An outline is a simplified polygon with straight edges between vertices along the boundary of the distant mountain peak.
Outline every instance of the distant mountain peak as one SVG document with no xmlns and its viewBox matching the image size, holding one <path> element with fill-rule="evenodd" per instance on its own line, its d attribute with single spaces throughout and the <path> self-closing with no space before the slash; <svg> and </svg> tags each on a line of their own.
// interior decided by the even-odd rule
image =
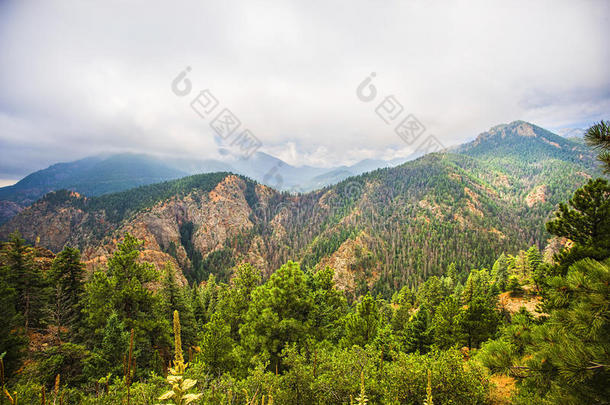
<svg viewBox="0 0 610 405">
<path fill-rule="evenodd" d="M 535 125 L 525 121 L 518 120 L 512 122 L 508 124 L 502 124 L 494 126 L 490 130 L 479 135 L 477 138 L 485 139 L 488 136 L 492 136 L 499 135 L 505 137 L 508 135 L 516 135 L 526 137 L 537 137 L 537 130 L 543 130 L 543 129 Z"/>
<path fill-rule="evenodd" d="M 506 162 L 511 161 L 518 161 L 529 164 L 535 163 L 539 164 L 550 159 L 577 162 L 593 170 L 595 165 L 592 153 L 585 145 L 563 137 L 538 126 L 522 120 L 518 120 L 507 124 L 497 125 L 478 135 L 476 139 L 457 148 L 456 152 L 475 157 L 483 157 L 502 160 Z"/>
</svg>

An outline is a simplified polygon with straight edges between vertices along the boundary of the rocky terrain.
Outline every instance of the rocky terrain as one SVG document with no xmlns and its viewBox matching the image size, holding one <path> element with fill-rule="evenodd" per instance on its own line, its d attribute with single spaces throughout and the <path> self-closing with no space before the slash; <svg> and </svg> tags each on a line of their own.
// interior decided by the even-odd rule
<svg viewBox="0 0 610 405">
<path fill-rule="evenodd" d="M 17 230 L 28 240 L 57 252 L 67 245 L 79 247 L 89 268 L 102 267 L 119 240 L 128 232 L 144 241 L 142 258 L 161 267 L 169 263 L 189 280 L 203 281 L 210 273 L 225 278 L 230 276 L 230 268 L 242 261 L 251 262 L 268 275 L 289 259 L 299 259 L 309 268 L 334 267 L 337 285 L 354 292 L 365 286 L 393 286 L 418 283 L 433 274 L 442 274 L 449 264 L 490 266 L 499 251 L 520 249 L 534 243 L 544 246 L 548 237 L 542 225 L 558 202 L 564 200 L 595 171 L 592 160 L 580 146 L 529 124 L 518 122 L 486 132 L 457 153 L 429 155 L 394 168 L 382 169 L 345 180 L 336 185 L 302 195 L 282 193 L 241 176 L 226 174 L 199 175 L 162 184 L 161 191 L 153 185 L 100 197 L 89 198 L 74 192 L 51 193 L 22 211 L 0 229 L 0 238 L 5 240 L 10 232 Z M 517 160 L 502 150 L 523 156 Z M 553 166 L 562 166 L 562 171 L 552 171 Z"/>
</svg>

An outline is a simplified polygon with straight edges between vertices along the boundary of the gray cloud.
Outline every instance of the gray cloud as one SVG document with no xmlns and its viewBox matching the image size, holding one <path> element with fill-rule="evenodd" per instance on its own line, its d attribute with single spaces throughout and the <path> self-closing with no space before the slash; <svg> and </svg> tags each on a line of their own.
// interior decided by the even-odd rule
<svg viewBox="0 0 610 405">
<path fill-rule="evenodd" d="M 522 118 L 552 129 L 578 125 L 609 117 L 610 101 L 609 3 L 600 1 L 467 1 L 445 2 L 311 1 L 228 1 L 216 2 L 105 1 L 2 2 L 0 9 L 0 178 L 14 178 L 61 160 L 69 160 L 105 151 L 132 151 L 217 158 L 219 145 L 205 120 L 198 118 L 189 107 L 187 99 L 176 97 L 170 90 L 170 82 L 186 66 L 193 67 L 189 77 L 195 90 L 209 88 L 224 106 L 229 107 L 264 144 L 262 149 L 294 164 L 337 165 L 371 157 L 394 157 L 410 150 L 374 113 L 374 105 L 361 102 L 355 95 L 356 86 L 373 71 L 377 74 L 374 82 L 381 98 L 392 93 L 407 111 L 414 114 L 446 145 L 460 143 L 496 124 Z"/>
</svg>

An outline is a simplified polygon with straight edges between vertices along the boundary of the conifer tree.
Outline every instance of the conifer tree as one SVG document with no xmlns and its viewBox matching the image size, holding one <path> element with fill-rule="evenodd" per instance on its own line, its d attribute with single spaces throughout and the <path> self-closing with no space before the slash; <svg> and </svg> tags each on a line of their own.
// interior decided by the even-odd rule
<svg viewBox="0 0 610 405">
<path fill-rule="evenodd" d="M 528 374 L 523 383 L 525 392 L 533 393 L 549 403 L 605 403 L 610 397 L 610 344 L 610 260 L 599 262 L 592 259 L 584 259 L 570 266 L 566 276 L 556 276 L 549 281 L 549 295 L 547 308 L 551 309 L 549 319 L 533 331 L 527 368 Z"/>
<path fill-rule="evenodd" d="M 431 327 L 431 321 L 430 312 L 426 305 L 422 305 L 412 317 L 407 326 L 404 333 L 404 346 L 406 352 L 418 352 L 421 354 L 427 353 L 432 342 Z"/>
<path fill-rule="evenodd" d="M 171 314 L 177 310 L 181 315 L 181 323 L 182 339 L 187 347 L 193 346 L 196 341 L 196 322 L 192 306 L 187 296 L 187 289 L 179 286 L 175 278 L 175 272 L 170 263 L 167 263 L 162 271 L 163 277 L 160 293 L 161 303 L 161 308 L 160 312 L 163 314 Z M 173 321 L 167 318 L 168 323 Z"/>
<path fill-rule="evenodd" d="M 531 272 L 535 272 L 542 263 L 542 257 L 539 250 L 537 246 L 533 245 L 527 250 L 527 256 L 529 268 Z"/>
<path fill-rule="evenodd" d="M 447 349 L 454 346 L 460 345 L 463 341 L 463 336 L 460 329 L 459 320 L 461 309 L 460 302 L 456 297 L 450 296 L 443 301 L 436 310 L 431 325 L 433 337 L 433 341 L 435 345 L 442 349 Z"/>
<path fill-rule="evenodd" d="M 14 288 L 9 283 L 4 269 L 0 268 L 0 306 L 2 314 L 0 317 L 0 355 L 6 353 L 3 360 L 6 368 L 7 377 L 14 370 L 18 368 L 18 361 L 22 354 L 22 350 L 26 339 L 19 331 L 19 327 L 22 323 L 21 319 L 16 309 L 15 305 L 17 296 Z"/>
<path fill-rule="evenodd" d="M 603 169 L 606 173 L 610 173 L 610 122 L 601 120 L 600 123 L 594 125 L 588 129 L 584 136 L 586 143 L 599 151 L 598 158 L 602 163 Z"/>
<path fill-rule="evenodd" d="M 153 358 L 155 351 L 153 347 L 169 347 L 169 325 L 167 321 L 158 311 L 162 308 L 160 296 L 146 287 L 147 283 L 158 280 L 157 272 L 152 264 L 139 262 L 139 250 L 142 242 L 127 233 L 123 242 L 118 245 L 117 249 L 109 259 L 107 272 L 99 271 L 94 274 L 91 281 L 86 285 L 87 299 L 86 311 L 88 315 L 88 322 L 97 335 L 97 340 L 111 312 L 116 312 L 120 321 L 124 323 L 126 329 L 134 329 L 138 354 L 138 364 L 149 365 Z"/>
<path fill-rule="evenodd" d="M 327 339 L 334 341 L 338 340 L 340 333 L 340 321 L 347 312 L 347 303 L 345 298 L 342 293 L 335 288 L 334 277 L 334 269 L 327 267 L 316 272 L 313 276 L 309 278 L 313 301 L 313 305 L 310 317 L 312 324 L 312 335 L 319 341 Z"/>
<path fill-rule="evenodd" d="M 79 328 L 82 327 L 82 304 L 84 297 L 84 266 L 81 262 L 80 253 L 76 248 L 66 247 L 54 258 L 49 274 L 49 280 L 52 291 L 51 295 L 52 301 L 52 319 L 59 332 L 66 327 L 71 329 L 70 336 L 72 340 L 80 333 Z"/>
<path fill-rule="evenodd" d="M 5 272 L 10 285 L 16 291 L 16 309 L 22 316 L 23 324 L 27 332 L 31 327 L 37 328 L 42 326 L 46 318 L 44 315 L 48 298 L 48 294 L 46 280 L 38 265 L 34 262 L 33 255 L 31 248 L 17 232 L 10 235 L 9 242 L 5 244 L 5 248 L 3 254 L 6 263 Z"/>
<path fill-rule="evenodd" d="M 377 334 L 381 318 L 377 302 L 370 294 L 366 294 L 358 304 L 355 311 L 347 315 L 345 322 L 345 333 L 344 344 L 347 346 L 358 345 L 362 347 L 374 340 Z"/>
<path fill-rule="evenodd" d="M 283 349 L 291 344 L 301 345 L 305 342 L 311 323 L 309 317 L 313 304 L 306 278 L 298 263 L 289 261 L 275 272 L 265 284 L 255 289 L 252 293 L 252 300 L 240 331 L 244 348 L 251 356 L 258 354 L 270 360 L 270 367 L 281 369 L 280 355 Z"/>
<path fill-rule="evenodd" d="M 555 258 L 560 264 L 559 270 L 561 274 L 565 275 L 569 266 L 579 260 L 589 257 L 598 260 L 603 260 L 610 257 L 610 186 L 606 180 L 600 178 L 595 180 L 589 180 L 587 184 L 575 191 L 574 195 L 567 204 L 561 203 L 558 210 L 555 214 L 555 218 L 546 224 L 546 228 L 551 234 L 569 239 L 574 245 L 562 250 Z"/>
<path fill-rule="evenodd" d="M 509 264 L 508 259 L 504 253 L 502 253 L 495 262 L 492 268 L 492 277 L 495 283 L 501 291 L 506 288 L 506 284 L 509 276 L 508 271 Z"/>
<path fill-rule="evenodd" d="M 476 295 L 473 299 L 469 301 L 466 308 L 462 310 L 458 321 L 460 326 L 461 331 L 465 336 L 466 342 L 469 348 L 477 348 L 483 342 L 495 336 L 499 323 L 499 315 L 492 300 L 488 297 L 483 295 Z"/>
</svg>

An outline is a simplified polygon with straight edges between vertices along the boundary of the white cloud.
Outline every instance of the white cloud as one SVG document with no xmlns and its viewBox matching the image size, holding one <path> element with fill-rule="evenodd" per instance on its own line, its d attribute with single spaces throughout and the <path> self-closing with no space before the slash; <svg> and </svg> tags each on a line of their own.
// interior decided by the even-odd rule
<svg viewBox="0 0 610 405">
<path fill-rule="evenodd" d="M 28 172 L 59 160 L 68 160 L 104 151 L 122 150 L 215 157 L 218 145 L 207 124 L 193 113 L 186 101 L 170 92 L 170 82 L 186 65 L 193 67 L 190 76 L 195 90 L 209 88 L 264 144 L 263 149 L 293 164 L 335 165 L 365 158 L 396 156 L 405 145 L 374 113 L 374 103 L 366 104 L 356 98 L 355 88 L 371 71 L 378 73 L 374 82 L 380 97 L 392 94 L 446 145 L 460 143 L 496 124 L 522 118 L 553 129 L 607 118 L 610 102 L 608 2 L 518 1 L 397 2 L 358 1 L 303 2 L 279 1 L 167 2 L 158 1 L 52 2 L 3 2 L 0 11 L 0 177 Z"/>
</svg>

